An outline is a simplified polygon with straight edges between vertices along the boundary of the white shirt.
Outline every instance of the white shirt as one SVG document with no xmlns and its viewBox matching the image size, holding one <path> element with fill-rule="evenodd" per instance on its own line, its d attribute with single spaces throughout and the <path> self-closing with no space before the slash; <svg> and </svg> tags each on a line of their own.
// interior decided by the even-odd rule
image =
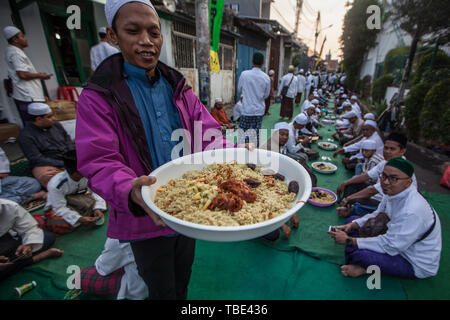
<svg viewBox="0 0 450 320">
<path fill-rule="evenodd" d="M 352 106 L 352 111 L 353 111 L 357 114 L 358 118 L 362 118 L 362 115 L 361 110 L 357 102 L 355 102 Z"/>
<path fill-rule="evenodd" d="M 242 72 L 238 84 L 238 91 L 243 95 L 243 99 L 242 116 L 263 116 L 265 111 L 265 100 L 270 94 L 271 85 L 269 76 L 265 73 L 259 68 L 254 67 L 253 69 Z"/>
<path fill-rule="evenodd" d="M 353 144 L 343 148 L 345 152 L 345 153 L 352 152 L 357 152 L 358 150 L 358 154 L 351 157 L 350 156 L 350 160 L 352 160 L 356 158 L 359 159 L 363 160 L 365 158 L 362 154 L 362 145 L 365 140 L 371 140 L 375 142 L 376 148 L 376 152 L 381 155 L 383 155 L 384 143 L 376 130 L 369 138 L 365 137 L 364 137 L 359 141 Z"/>
<path fill-rule="evenodd" d="M 10 173 L 10 163 L 8 158 L 6 154 L 2 148 L 0 146 L 0 173 Z"/>
<path fill-rule="evenodd" d="M 239 100 L 236 104 L 233 110 L 233 121 L 237 121 L 241 116 L 242 110 L 242 102 Z"/>
<path fill-rule="evenodd" d="M 376 217 L 381 212 L 386 213 L 390 220 L 387 225 L 388 229 L 387 233 L 376 237 L 366 238 L 357 238 L 358 249 L 365 249 L 381 253 L 386 253 L 392 256 L 399 254 L 407 260 L 413 267 L 415 276 L 419 278 L 424 278 L 436 275 L 438 271 L 442 247 L 441 228 L 439 217 L 435 213 L 436 221 L 434 229 L 424 240 L 417 242 L 429 229 L 433 223 L 433 212 L 431 207 L 428 203 L 412 184 L 410 187 L 398 194 L 393 196 L 384 196 L 377 210 L 374 212 L 354 221 L 360 226 L 364 225 L 368 219 Z"/>
<path fill-rule="evenodd" d="M 334 75 L 330 75 L 328 79 L 328 81 L 331 85 L 332 84 L 335 82 L 336 78 L 336 76 Z"/>
<path fill-rule="evenodd" d="M 286 144 L 287 151 L 294 154 L 303 149 L 303 145 L 301 143 L 297 142 L 296 138 L 298 135 L 298 133 L 300 130 L 295 129 L 293 123 L 290 123 L 289 126 L 289 138 Z"/>
<path fill-rule="evenodd" d="M 294 98 L 297 94 L 298 88 L 298 82 L 297 77 L 292 74 L 294 73 L 289 73 L 282 77 L 281 82 L 279 86 L 278 92 L 278 96 L 282 95 L 281 94 L 282 88 L 285 86 L 289 86 L 289 88 L 287 92 L 286 97 L 290 98 Z"/>
<path fill-rule="evenodd" d="M 117 300 L 127 299 L 130 300 L 145 300 L 148 296 L 148 288 L 145 283 L 139 275 L 130 243 L 120 243 L 119 240 L 107 238 L 104 249 L 101 254 L 97 259 L 95 263 L 96 270 L 100 275 L 105 276 L 123 267 L 125 272 L 121 280 L 121 285 L 117 296 Z"/>
<path fill-rule="evenodd" d="M 313 124 L 314 120 L 309 116 L 308 115 L 306 111 L 303 112 L 303 114 L 305 114 L 308 119 L 308 123 L 311 123 L 312 127 L 312 132 L 305 127 L 306 128 L 301 129 L 301 132 L 305 134 L 310 135 L 317 134 L 317 130 L 314 126 Z"/>
<path fill-rule="evenodd" d="M 0 237 L 13 230 L 22 238 L 22 245 L 31 245 L 33 252 L 39 251 L 42 247 L 44 239 L 44 233 L 38 226 L 37 222 L 31 215 L 31 214 L 18 204 L 12 201 L 4 199 L 0 199 Z"/>
<path fill-rule="evenodd" d="M 313 77 L 314 87 L 316 88 L 318 87 L 319 79 L 319 75 L 318 77 L 317 75 Z"/>
<path fill-rule="evenodd" d="M 71 179 L 67 171 L 63 171 L 50 179 L 47 186 L 48 194 L 45 209 L 46 210 L 53 208 L 55 215 L 60 216 L 68 223 L 76 228 L 81 224 L 77 221 L 82 217 L 79 213 L 67 207 L 67 202 L 65 196 L 79 193 L 79 192 L 87 189 L 88 180 L 84 178 L 77 182 Z M 103 211 L 107 209 L 105 201 L 98 195 L 92 192 L 92 195 L 95 200 L 94 210 L 101 210 Z"/>
<path fill-rule="evenodd" d="M 299 75 L 297 76 L 298 86 L 298 91 L 299 93 L 303 93 L 306 87 L 306 80 L 305 76 L 301 75 Z"/>
<path fill-rule="evenodd" d="M 386 160 L 385 160 L 381 162 L 376 166 L 367 172 L 367 173 L 371 180 L 376 181 L 376 184 L 372 186 L 379 192 L 375 195 L 370 198 L 378 201 L 381 201 L 384 195 L 384 194 L 381 187 L 381 183 L 379 178 L 382 173 L 387 162 Z M 417 181 L 416 176 L 414 173 L 412 177 L 413 183 L 411 184 L 417 188 Z M 405 159 L 407 158 L 403 157 L 401 158 Z"/>
<path fill-rule="evenodd" d="M 101 41 L 100 43 L 92 47 L 90 51 L 91 66 L 92 70 L 94 70 L 95 71 L 98 66 L 104 60 L 110 56 L 114 54 L 119 52 L 120 51 L 108 43 L 104 41 Z"/>
<path fill-rule="evenodd" d="M 309 90 L 312 84 L 313 80 L 313 76 L 311 75 L 310 75 L 305 79 L 307 80 L 306 83 L 306 89 Z"/>
<path fill-rule="evenodd" d="M 12 80 L 13 86 L 13 98 L 17 100 L 28 102 L 35 101 L 43 102 L 45 99 L 42 86 L 40 79 L 24 80 L 19 77 L 17 73 L 19 71 L 33 73 L 38 73 L 30 60 L 22 49 L 12 45 L 8 45 L 5 54 L 5 59 L 7 67 L 8 75 Z"/>
</svg>

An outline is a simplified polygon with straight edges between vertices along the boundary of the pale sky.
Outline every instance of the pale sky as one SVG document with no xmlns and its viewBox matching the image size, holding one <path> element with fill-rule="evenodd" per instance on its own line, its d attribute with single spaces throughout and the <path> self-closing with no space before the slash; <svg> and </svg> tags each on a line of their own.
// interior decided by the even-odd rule
<svg viewBox="0 0 450 320">
<path fill-rule="evenodd" d="M 315 22 L 317 17 L 317 12 L 320 11 L 321 17 L 321 27 L 325 28 L 332 24 L 332 27 L 322 31 L 319 35 L 316 48 L 319 53 L 324 37 L 326 36 L 326 40 L 323 51 L 322 58 L 331 50 L 332 59 L 338 59 L 341 53 L 340 48 L 339 39 L 342 33 L 343 20 L 347 9 L 345 6 L 346 0 L 304 0 L 302 12 L 300 20 L 299 31 L 299 36 L 313 51 L 314 45 Z M 285 28 L 292 32 L 295 26 L 295 14 L 296 0 L 275 0 L 272 4 L 271 15 L 271 19 L 279 21 Z"/>
</svg>

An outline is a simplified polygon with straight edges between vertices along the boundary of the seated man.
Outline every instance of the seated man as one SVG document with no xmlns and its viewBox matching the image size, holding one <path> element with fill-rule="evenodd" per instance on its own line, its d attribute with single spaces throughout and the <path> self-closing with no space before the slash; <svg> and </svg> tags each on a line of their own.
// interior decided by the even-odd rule
<svg viewBox="0 0 450 320">
<path fill-rule="evenodd" d="M 137 267 L 131 247 L 129 243 L 122 243 L 116 239 L 107 238 L 104 248 L 101 254 L 97 259 L 94 267 L 83 268 L 80 273 L 81 287 L 80 291 L 90 294 L 97 295 L 115 295 L 117 300 L 145 300 L 148 296 L 148 288 L 143 280 L 138 273 Z"/>
<path fill-rule="evenodd" d="M 64 166 L 66 170 L 58 174 L 51 179 L 48 184 L 48 196 L 45 210 L 53 209 L 54 214 L 61 217 L 74 228 L 81 225 L 88 226 L 93 226 L 98 219 L 104 218 L 103 212 L 107 209 L 105 201 L 95 193 L 87 194 L 87 185 L 88 181 L 77 170 L 77 159 L 75 149 L 64 154 Z"/>
<path fill-rule="evenodd" d="M 39 228 L 37 222 L 32 215 L 18 204 L 12 201 L 4 199 L 0 199 L 0 281 L 16 273 L 24 267 L 48 258 L 61 256 L 64 251 L 54 248 L 50 248 L 55 241 L 55 237 L 53 233 L 45 231 Z"/>
<path fill-rule="evenodd" d="M 362 153 L 362 144 L 364 141 L 371 140 L 375 143 L 376 147 L 376 151 L 381 155 L 383 151 L 384 144 L 381 138 L 378 133 L 377 128 L 376 122 L 371 120 L 366 120 L 363 125 L 362 130 L 363 137 L 360 141 L 355 143 L 351 145 L 346 146 L 336 151 L 333 155 L 334 158 L 336 158 L 338 154 L 345 154 L 345 156 L 342 160 L 342 162 L 348 170 L 353 170 L 358 163 L 362 163 L 364 160 Z M 358 153 L 354 155 L 353 153 Z"/>
<path fill-rule="evenodd" d="M 395 133 L 391 133 L 386 139 L 384 145 L 383 154 L 384 160 L 370 170 L 343 182 L 338 188 L 337 191 L 339 197 L 342 193 L 344 196 L 337 211 L 339 216 L 343 217 L 347 217 L 351 214 L 349 209 L 351 205 L 357 202 L 361 204 L 374 207 L 378 206 L 383 196 L 379 178 L 383 171 L 386 162 L 393 158 L 400 157 L 404 157 L 406 150 L 407 138 L 401 134 Z M 417 183 L 415 175 L 413 175 L 413 185 L 417 187 Z"/>
<path fill-rule="evenodd" d="M 357 137 L 362 134 L 362 128 L 364 124 L 364 122 L 362 119 L 358 118 L 356 114 L 352 111 L 345 113 L 341 118 L 349 120 L 351 124 L 350 128 L 341 132 L 338 132 L 340 138 L 339 139 L 340 144 L 343 145 L 347 142 Z"/>
<path fill-rule="evenodd" d="M 41 184 L 45 189 L 49 180 L 54 176 L 63 170 L 63 153 L 74 148 L 74 143 L 60 123 L 54 120 L 51 108 L 46 103 L 31 103 L 28 107 L 28 112 L 31 118 L 31 122 L 26 124 L 25 128 L 21 132 L 18 138 L 18 141 L 24 154 L 29 160 L 33 175 Z"/>
<path fill-rule="evenodd" d="M 379 153 L 377 151 L 377 147 L 375 142 L 371 140 L 364 140 L 361 145 L 361 151 L 364 158 L 364 162 L 356 165 L 355 172 L 355 176 L 369 171 L 381 162 L 384 161 L 384 157 Z"/>
<path fill-rule="evenodd" d="M 222 130 L 223 130 L 235 128 L 237 127 L 229 122 L 231 121 L 229 121 L 223 105 L 223 102 L 221 98 L 217 98 L 215 101 L 215 104 L 211 111 L 211 114 L 216 121 L 221 125 Z"/>
<path fill-rule="evenodd" d="M 296 154 L 300 152 L 302 153 L 302 157 L 304 161 L 308 161 L 308 157 L 306 153 L 308 147 L 309 149 L 312 141 L 311 137 L 306 134 L 303 130 L 306 130 L 306 126 L 308 123 L 308 119 L 306 115 L 301 113 L 295 117 L 294 121 L 289 125 L 290 131 L 289 139 L 286 145 L 287 147 L 287 151 L 292 154 Z"/>
<path fill-rule="evenodd" d="M 439 217 L 435 211 L 413 185 L 412 179 L 414 168 L 410 162 L 402 158 L 393 158 L 387 162 L 380 178 L 383 191 L 385 195 L 377 210 L 371 214 L 361 217 L 350 217 L 345 225 L 336 227 L 337 232 L 328 232 L 337 244 L 345 244 L 345 265 L 340 268 L 343 276 L 358 277 L 365 274 L 368 267 L 374 265 L 380 268 L 381 274 L 391 276 L 411 279 L 432 277 L 438 273 L 442 247 L 441 228 Z M 374 221 L 379 225 L 374 229 Z"/>
<path fill-rule="evenodd" d="M 241 96 L 240 100 L 237 102 L 233 110 L 232 121 L 236 123 L 238 122 L 241 116 L 242 112 L 242 104 L 243 96 Z"/>
<path fill-rule="evenodd" d="M 46 200 L 47 194 L 45 191 L 41 190 L 41 185 L 36 179 L 29 177 L 24 177 L 10 176 L 10 162 L 3 149 L 0 147 L 0 198 L 11 200 L 23 206 L 32 201 L 37 200 Z"/>
<path fill-rule="evenodd" d="M 338 119 L 337 121 L 336 119 L 335 127 L 336 131 L 333 135 L 333 137 L 335 140 L 339 140 L 339 132 L 343 132 L 342 131 L 347 129 L 350 128 L 351 124 L 350 123 L 347 119 L 341 119 L 343 120 Z"/>
<path fill-rule="evenodd" d="M 290 135 L 290 128 L 288 123 L 284 122 L 280 122 L 275 125 L 275 131 L 272 135 L 264 144 L 260 146 L 260 149 L 268 150 L 285 154 L 287 153 L 287 147 L 286 145 L 289 139 Z M 273 241 L 277 240 L 279 237 L 279 228 L 271 233 L 263 237 L 268 240 Z M 293 228 L 298 228 L 299 223 L 299 219 L 296 213 L 290 218 L 290 223 Z M 287 239 L 290 237 L 291 232 L 291 228 L 285 224 L 281 228 L 284 233 L 284 238 Z"/>
</svg>

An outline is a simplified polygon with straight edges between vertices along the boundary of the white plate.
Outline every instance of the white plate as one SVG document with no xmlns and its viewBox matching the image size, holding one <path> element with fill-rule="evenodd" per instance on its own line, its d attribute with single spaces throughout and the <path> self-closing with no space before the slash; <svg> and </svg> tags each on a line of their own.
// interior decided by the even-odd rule
<svg viewBox="0 0 450 320">
<path fill-rule="evenodd" d="M 174 160 L 160 167 L 150 174 L 158 179 L 154 185 L 142 187 L 142 196 L 145 202 L 154 212 L 158 214 L 167 225 L 174 230 L 189 237 L 202 240 L 221 242 L 239 241 L 257 238 L 267 234 L 279 228 L 290 219 L 292 215 L 302 208 L 309 198 L 312 187 L 311 179 L 307 171 L 296 161 L 279 153 L 258 149 L 251 151 L 241 148 L 229 148 L 196 153 Z M 185 221 L 172 216 L 164 212 L 153 203 L 157 189 L 161 186 L 166 185 L 170 180 L 180 178 L 186 172 L 193 170 L 201 170 L 213 163 L 229 163 L 236 160 L 239 164 L 251 163 L 271 169 L 285 176 L 285 183 L 295 180 L 299 183 L 299 191 L 291 209 L 287 210 L 284 214 L 263 222 L 254 224 L 234 227 L 222 227 L 197 224 Z"/>
<path fill-rule="evenodd" d="M 333 151 L 339 148 L 338 147 L 336 144 L 329 142 L 319 142 L 318 145 L 320 148 L 328 151 Z M 326 145 L 331 145 L 334 147 L 332 148 L 327 148 L 323 145 L 325 144 Z"/>
<path fill-rule="evenodd" d="M 332 174 L 337 171 L 338 167 L 333 164 L 329 162 L 315 162 L 311 164 L 312 169 L 320 173 L 327 174 Z M 323 164 L 325 165 L 333 168 L 335 170 L 331 171 L 327 171 L 316 168 L 315 165 L 321 165 L 319 164 Z"/>
</svg>

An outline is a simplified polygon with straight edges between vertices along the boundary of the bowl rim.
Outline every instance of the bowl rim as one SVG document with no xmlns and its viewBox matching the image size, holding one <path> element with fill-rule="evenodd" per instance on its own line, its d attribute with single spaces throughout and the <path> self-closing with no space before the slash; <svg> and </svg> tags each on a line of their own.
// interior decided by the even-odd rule
<svg viewBox="0 0 450 320">
<path fill-rule="evenodd" d="M 331 165 L 334 169 L 335 170 L 331 172 L 334 172 L 337 171 L 338 167 L 332 163 L 331 162 L 321 161 L 318 161 L 311 163 L 311 167 L 312 165 L 313 169 L 322 171 L 323 170 L 314 168 L 314 164 L 322 163 L 327 165 Z M 326 172 L 330 172 L 331 171 L 324 171 Z"/>
<path fill-rule="evenodd" d="M 326 192 L 332 195 L 335 199 L 332 203 L 324 203 L 326 204 L 316 202 L 312 200 L 308 199 L 308 203 L 312 204 L 312 205 L 320 207 L 324 207 L 333 205 L 337 202 L 338 198 L 336 194 L 332 191 L 328 189 L 320 187 L 313 187 L 311 191 L 311 192 L 319 190 L 322 191 Z"/>
<path fill-rule="evenodd" d="M 301 164 L 287 156 L 273 151 L 261 149 L 257 149 L 250 151 L 244 148 L 227 148 L 237 150 L 236 152 L 243 152 L 238 149 L 244 150 L 247 152 L 264 152 L 272 153 L 279 157 L 285 157 L 285 160 L 297 166 L 299 170 L 304 171 L 304 176 L 307 177 L 304 193 L 300 200 L 296 200 L 293 203 L 293 207 L 289 209 L 284 213 L 274 218 L 265 221 L 247 225 L 237 226 L 214 226 L 199 224 L 187 221 L 174 217 L 158 208 L 151 199 L 147 196 L 151 186 L 143 186 L 141 189 L 141 194 L 143 199 L 147 206 L 164 220 L 167 220 L 175 224 L 180 225 L 184 228 L 192 228 L 203 231 L 225 232 L 250 230 L 262 228 L 289 219 L 292 215 L 297 213 L 307 202 L 310 196 L 312 185 L 311 179 L 307 171 Z M 173 161 L 181 161 L 185 158 L 192 157 L 196 154 L 217 152 L 219 150 L 228 150 L 226 149 L 213 149 L 215 150 L 204 151 L 187 155 L 171 161 L 158 168 L 148 175 L 153 177 L 171 165 Z M 288 214 L 291 209 L 293 212 Z M 293 209 L 298 206 L 295 210 Z"/>
</svg>

